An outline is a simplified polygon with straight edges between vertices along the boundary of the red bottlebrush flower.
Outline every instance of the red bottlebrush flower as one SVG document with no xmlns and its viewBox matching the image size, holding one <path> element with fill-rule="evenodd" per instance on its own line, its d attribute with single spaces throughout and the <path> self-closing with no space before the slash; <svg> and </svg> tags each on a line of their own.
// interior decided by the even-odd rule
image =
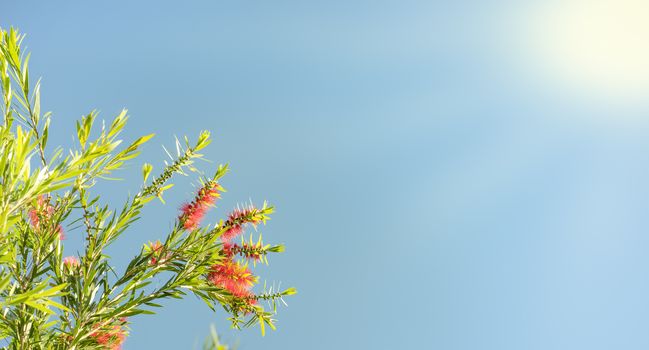
<svg viewBox="0 0 649 350">
<path fill-rule="evenodd" d="M 223 245 L 223 255 L 228 258 L 230 259 L 234 256 L 237 245 L 227 242 L 226 241 Z"/>
<path fill-rule="evenodd" d="M 105 349 L 110 350 L 120 350 L 124 341 L 126 337 L 126 332 L 121 325 L 115 325 L 110 329 L 98 329 L 89 335 L 100 345 L 103 345 Z M 120 319 L 121 322 L 124 323 L 126 319 Z"/>
<path fill-rule="evenodd" d="M 243 315 L 248 315 L 253 311 L 253 307 L 258 304 L 258 302 L 257 298 L 253 293 L 249 292 L 248 294 L 240 298 L 238 303 L 237 303 L 233 305 L 236 309 L 239 312 L 245 314 Z"/>
<path fill-rule="evenodd" d="M 170 256 L 170 254 L 163 254 L 164 247 L 158 239 L 158 241 L 151 243 L 147 246 L 147 251 L 151 253 L 152 255 L 149 261 L 149 265 L 156 265 L 160 263 L 164 263 Z"/>
<path fill-rule="evenodd" d="M 64 240 L 66 237 L 63 230 L 62 226 L 59 224 L 57 227 L 57 231 L 59 240 Z"/>
<path fill-rule="evenodd" d="M 251 206 L 246 208 L 237 208 L 230 213 L 226 222 L 225 223 L 226 230 L 222 234 L 221 238 L 224 242 L 228 242 L 243 232 L 243 228 L 245 224 L 250 224 L 254 226 L 258 224 L 260 220 L 258 216 L 259 211 Z"/>
<path fill-rule="evenodd" d="M 40 231 L 41 227 L 42 219 L 49 220 L 54 213 L 55 209 L 49 202 L 49 197 L 45 195 L 40 195 L 37 200 L 36 207 L 34 207 L 28 212 L 28 216 L 31 224 L 34 229 Z M 55 232 L 57 233 L 60 240 L 66 239 L 62 227 L 59 223 L 56 228 Z"/>
<path fill-rule="evenodd" d="M 224 242 L 228 242 L 234 238 L 242 233 L 243 233 L 243 226 L 241 225 L 235 224 L 227 229 L 222 235 L 221 238 Z"/>
<path fill-rule="evenodd" d="M 63 259 L 63 265 L 67 268 L 71 270 L 72 270 L 80 266 L 80 262 L 77 257 L 73 256 L 68 256 Z"/>
<path fill-rule="evenodd" d="M 198 227 L 203 217 L 207 211 L 214 203 L 219 196 L 220 198 L 220 191 L 222 191 L 222 187 L 217 183 L 209 182 L 199 190 L 194 200 L 190 203 L 184 204 L 181 208 L 181 214 L 179 219 L 182 223 L 184 228 L 188 230 L 192 230 Z"/>
<path fill-rule="evenodd" d="M 32 208 L 28 213 L 28 215 L 31 225 L 35 228 L 39 226 L 40 219 L 38 213 L 38 212 L 36 209 Z"/>
<path fill-rule="evenodd" d="M 257 279 L 250 271 L 246 265 L 242 265 L 229 259 L 221 263 L 222 264 L 212 266 L 212 269 L 208 276 L 208 280 L 214 285 L 225 289 L 237 297 L 247 297 L 251 295 L 250 289 Z"/>
</svg>

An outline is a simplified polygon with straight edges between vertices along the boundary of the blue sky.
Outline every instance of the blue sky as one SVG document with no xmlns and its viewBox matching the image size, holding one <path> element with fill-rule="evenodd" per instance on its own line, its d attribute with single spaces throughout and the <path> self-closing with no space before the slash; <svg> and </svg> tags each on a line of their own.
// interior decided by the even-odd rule
<svg viewBox="0 0 649 350">
<path fill-rule="evenodd" d="M 211 217 L 225 214 L 239 202 L 270 200 L 278 211 L 262 232 L 267 241 L 286 243 L 287 253 L 271 257 L 271 266 L 256 269 L 264 279 L 300 290 L 278 314 L 278 330 L 262 338 L 257 329 L 230 331 L 223 312 L 213 314 L 195 298 L 169 301 L 156 317 L 136 317 L 124 349 L 189 349 L 201 342 L 214 322 L 227 341 L 238 342 L 240 349 L 383 349 L 406 348 L 445 349 L 646 349 L 649 286 L 647 282 L 649 210 L 648 66 L 631 59 L 648 53 L 647 43 L 627 41 L 647 27 L 624 27 L 634 21 L 608 21 L 609 12 L 623 19 L 648 9 L 638 0 L 597 0 L 597 9 L 581 0 L 539 2 L 477 1 L 250 1 L 117 1 L 98 3 L 71 1 L 62 3 L 27 1 L 0 4 L 0 26 L 15 26 L 28 35 L 32 75 L 43 77 L 43 108 L 53 111 L 52 144 L 72 146 L 75 119 L 95 108 L 108 120 L 127 107 L 131 116 L 126 139 L 153 132 L 156 137 L 122 175 L 125 181 L 100 184 L 97 190 L 117 206 L 138 188 L 140 163 L 146 160 L 161 168 L 164 155 L 161 145 L 173 146 L 173 135 L 195 135 L 208 128 L 215 137 L 202 170 L 229 161 L 233 170 L 223 182 L 228 191 Z M 155 203 L 111 251 L 118 268 L 147 242 L 164 236 L 183 201 L 191 196 L 197 178 L 179 178 L 165 205 Z M 70 232 L 67 249 L 72 253 L 81 246 Z M 584 12 L 590 20 L 580 22 Z"/>
</svg>

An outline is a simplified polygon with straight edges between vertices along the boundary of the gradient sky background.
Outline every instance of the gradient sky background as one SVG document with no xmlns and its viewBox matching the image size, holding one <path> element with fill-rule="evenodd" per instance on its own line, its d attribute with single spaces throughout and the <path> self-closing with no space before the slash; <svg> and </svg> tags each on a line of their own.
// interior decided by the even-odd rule
<svg viewBox="0 0 649 350">
<path fill-rule="evenodd" d="M 145 159 L 161 170 L 164 153 L 160 145 L 173 146 L 173 135 L 197 135 L 200 129 L 211 129 L 216 139 L 205 153 L 214 163 L 200 165 L 207 171 L 220 162 L 230 162 L 232 171 L 223 182 L 228 191 L 211 217 L 225 214 L 239 202 L 270 200 L 279 210 L 262 232 L 267 241 L 287 243 L 287 253 L 271 257 L 271 266 L 256 269 L 264 279 L 300 289 L 279 312 L 278 330 L 262 337 L 255 328 L 240 332 L 230 330 L 223 311 L 214 315 L 195 298 L 167 301 L 157 317 L 136 317 L 124 349 L 198 349 L 212 322 L 239 349 L 596 349 L 649 349 L 649 253 L 649 5 L 639 0 L 459 1 L 256 1 L 222 1 L 0 2 L 0 26 L 14 25 L 26 33 L 33 77 L 43 76 L 43 109 L 54 111 L 51 144 L 73 146 L 74 120 L 96 107 L 107 120 L 126 107 L 132 116 L 125 138 L 155 132 L 157 136 L 121 176 L 126 180 L 101 184 L 97 189 L 117 206 L 140 186 L 140 166 Z M 183 200 L 191 197 L 195 178 L 178 178 L 164 205 L 155 203 L 110 252 L 121 267 L 145 242 L 163 237 Z M 70 231 L 66 249 L 72 255 L 82 242 Z"/>
</svg>

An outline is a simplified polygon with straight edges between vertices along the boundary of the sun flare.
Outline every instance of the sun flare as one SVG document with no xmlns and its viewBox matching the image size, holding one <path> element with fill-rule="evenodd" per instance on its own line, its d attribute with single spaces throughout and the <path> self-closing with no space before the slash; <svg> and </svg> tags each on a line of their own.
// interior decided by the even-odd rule
<svg viewBox="0 0 649 350">
<path fill-rule="evenodd" d="M 551 79 L 558 79 L 563 86 L 572 88 L 584 93 L 609 99 L 646 100 L 649 92 L 649 0 L 562 0 L 547 2 L 529 11 L 530 15 L 525 18 L 525 25 L 528 29 L 525 33 L 526 43 L 543 74 L 549 74 Z"/>
</svg>

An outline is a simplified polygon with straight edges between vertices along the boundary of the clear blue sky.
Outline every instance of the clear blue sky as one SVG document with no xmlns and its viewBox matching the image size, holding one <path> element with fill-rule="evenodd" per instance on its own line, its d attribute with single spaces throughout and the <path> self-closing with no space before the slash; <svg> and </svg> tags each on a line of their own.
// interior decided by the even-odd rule
<svg viewBox="0 0 649 350">
<path fill-rule="evenodd" d="M 1 2 L 0 26 L 14 25 L 27 34 L 26 44 L 32 52 L 31 75 L 43 77 L 43 108 L 53 111 L 52 144 L 72 146 L 75 119 L 95 108 L 108 120 L 126 106 L 132 117 L 125 138 L 153 132 L 157 136 L 121 176 L 125 181 L 102 184 L 97 188 L 117 206 L 139 187 L 139 167 L 146 158 L 160 169 L 165 155 L 160 145 L 173 146 L 173 135 L 195 136 L 202 129 L 212 130 L 216 140 L 205 153 L 214 163 L 200 165 L 204 169 L 229 161 L 233 170 L 223 182 L 228 191 L 211 217 L 224 214 L 239 202 L 268 200 L 278 208 L 275 217 L 261 231 L 267 241 L 286 243 L 287 253 L 271 257 L 271 268 L 257 268 L 264 279 L 300 289 L 279 312 L 278 330 L 262 338 L 257 328 L 240 332 L 229 330 L 224 312 L 213 314 L 196 298 L 169 301 L 157 316 L 135 318 L 125 349 L 196 349 L 214 322 L 227 340 L 240 343 L 240 349 L 541 349 L 649 349 L 649 234 L 649 97 L 645 76 L 613 68 L 626 67 L 624 48 L 608 51 L 620 54 L 611 60 L 595 60 L 598 47 L 581 43 L 610 43 L 617 38 L 581 40 L 579 32 L 546 33 L 555 23 L 545 14 L 538 29 L 527 29 L 527 18 L 542 11 L 505 1 L 261 1 L 219 1 Z M 111 251 L 119 268 L 147 241 L 163 237 L 183 200 L 190 197 L 196 178 L 179 178 L 165 205 L 155 203 Z M 72 254 L 81 244 L 70 231 L 66 249 Z M 566 13 L 557 1 L 550 13 Z"/>
</svg>

